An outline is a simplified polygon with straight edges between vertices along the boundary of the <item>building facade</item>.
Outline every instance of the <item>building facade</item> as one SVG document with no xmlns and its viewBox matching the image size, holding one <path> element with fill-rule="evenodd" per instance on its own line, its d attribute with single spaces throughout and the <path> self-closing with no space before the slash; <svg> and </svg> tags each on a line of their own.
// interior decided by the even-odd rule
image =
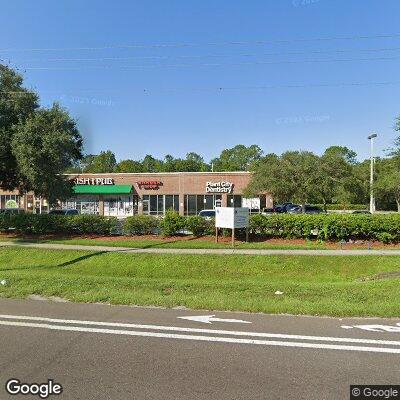
<svg viewBox="0 0 400 400">
<path fill-rule="evenodd" d="M 167 210 L 172 209 L 183 215 L 197 215 L 201 210 L 212 209 L 217 206 L 248 207 L 256 211 L 263 208 L 273 206 L 272 198 L 267 194 L 261 194 L 258 198 L 248 199 L 242 195 L 251 178 L 251 173 L 247 172 L 174 172 L 172 173 L 117 173 L 95 174 L 67 175 L 74 185 L 74 196 L 59 205 L 65 209 L 77 208 L 81 214 L 96 214 L 108 216 L 124 217 L 136 214 L 162 216 Z M 21 196 L 17 193 L 0 192 L 0 208 L 5 208 L 10 205 L 25 209 L 26 211 L 39 213 L 48 212 L 49 206 L 45 199 L 36 198 L 32 193 Z"/>
</svg>

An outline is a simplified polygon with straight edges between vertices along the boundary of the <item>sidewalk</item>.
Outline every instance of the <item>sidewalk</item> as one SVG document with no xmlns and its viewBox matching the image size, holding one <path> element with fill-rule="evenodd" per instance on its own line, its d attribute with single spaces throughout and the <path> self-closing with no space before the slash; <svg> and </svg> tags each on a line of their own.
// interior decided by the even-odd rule
<svg viewBox="0 0 400 400">
<path fill-rule="evenodd" d="M 109 252 L 159 254 L 176 254 L 215 255 L 263 255 L 267 256 L 276 255 L 295 255 L 318 256 L 400 256 L 400 250 L 294 250 L 260 249 L 183 249 L 161 248 L 149 248 L 145 249 L 107 246 L 73 245 L 61 244 L 39 243 L 28 243 L 0 242 L 0 247 L 18 247 L 43 249 L 64 250 L 81 250 L 86 251 Z"/>
</svg>

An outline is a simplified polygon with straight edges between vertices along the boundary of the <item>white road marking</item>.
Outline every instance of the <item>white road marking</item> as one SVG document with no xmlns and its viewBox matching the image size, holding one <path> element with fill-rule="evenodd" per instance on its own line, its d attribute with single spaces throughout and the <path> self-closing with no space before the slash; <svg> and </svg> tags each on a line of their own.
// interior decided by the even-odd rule
<svg viewBox="0 0 400 400">
<path fill-rule="evenodd" d="M 198 322 L 209 324 L 212 324 L 212 322 L 219 322 L 232 323 L 251 324 L 251 322 L 242 320 L 234 319 L 230 319 L 216 318 L 215 315 L 206 315 L 202 316 L 190 316 L 178 317 L 176 318 L 183 319 Z"/>
<path fill-rule="evenodd" d="M 400 333 L 400 323 L 397 323 L 396 326 L 386 325 L 381 325 L 377 324 L 373 325 L 364 325 L 344 326 L 340 326 L 344 329 L 350 329 L 357 328 L 363 330 L 374 332 L 383 332 Z"/>
<path fill-rule="evenodd" d="M 88 325 L 122 328 L 156 330 L 190 333 L 196 333 L 218 335 L 255 337 L 307 341 L 366 344 L 370 344 L 382 346 L 400 346 L 400 341 L 394 341 L 371 339 L 350 338 L 336 337 L 312 336 L 297 335 L 239 331 L 218 330 L 210 329 L 189 328 L 166 326 L 151 325 L 109 322 L 59 319 L 43 317 L 10 315 L 0 315 L 0 319 L 13 320 L 37 321 L 61 324 Z M 4 325 L 17 324 L 16 326 L 26 326 L 18 324 L 24 324 L 18 321 L 12 322 L 0 320 L 0 325 Z M 36 324 L 40 327 L 53 326 L 49 329 L 63 328 L 63 326 L 46 324 Z M 112 329 L 105 329 L 114 333 L 120 331 Z M 121 330 L 121 332 L 130 332 L 132 331 Z M 75 329 L 80 329 L 80 327 L 70 327 Z M 82 329 L 91 329 L 82 327 Z M 180 336 L 188 336 L 186 335 L 177 335 Z"/>
<path fill-rule="evenodd" d="M 244 339 L 224 337 L 200 336 L 163 333 L 139 331 L 125 330 L 94 328 L 56 325 L 35 323 L 8 321 L 0 321 L 0 325 L 22 327 L 37 328 L 60 331 L 96 333 L 145 337 L 173 339 L 213 342 L 241 344 L 246 344 L 287 347 L 319 349 L 333 350 L 352 351 L 380 353 L 396 354 L 400 354 L 400 348 L 375 347 L 327 344 L 317 343 L 292 342 L 249 339 Z"/>
</svg>

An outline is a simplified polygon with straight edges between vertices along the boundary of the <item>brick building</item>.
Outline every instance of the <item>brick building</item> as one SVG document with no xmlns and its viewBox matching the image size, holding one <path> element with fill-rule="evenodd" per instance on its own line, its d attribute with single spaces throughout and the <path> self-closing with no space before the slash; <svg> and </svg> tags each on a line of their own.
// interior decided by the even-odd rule
<svg viewBox="0 0 400 400">
<path fill-rule="evenodd" d="M 212 209 L 216 206 L 242 206 L 257 210 L 267 207 L 272 207 L 272 198 L 267 194 L 261 194 L 258 198 L 247 199 L 242 195 L 251 178 L 251 173 L 247 172 L 174 172 L 172 173 L 117 173 L 95 174 L 67 175 L 74 185 L 74 197 L 60 204 L 61 208 L 77 208 L 81 214 L 96 214 L 123 217 L 135 214 L 146 215 L 163 215 L 167 209 L 174 209 L 182 215 L 195 215 L 203 209 Z M 49 206 L 45 199 L 37 198 L 32 192 L 21 196 L 16 192 L 8 192 L 0 191 L 0 208 L 15 207 L 23 208 L 28 212 L 34 212 L 39 213 L 48 212 Z"/>
</svg>

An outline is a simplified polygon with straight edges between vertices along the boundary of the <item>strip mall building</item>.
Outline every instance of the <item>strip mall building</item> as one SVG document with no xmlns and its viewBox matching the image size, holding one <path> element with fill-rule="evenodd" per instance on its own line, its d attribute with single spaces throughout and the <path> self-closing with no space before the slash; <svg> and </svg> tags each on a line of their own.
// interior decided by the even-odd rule
<svg viewBox="0 0 400 400">
<path fill-rule="evenodd" d="M 195 215 L 205 209 L 212 209 L 217 206 L 234 207 L 247 207 L 258 210 L 267 207 L 272 207 L 272 198 L 267 194 L 263 194 L 256 198 L 247 199 L 242 195 L 251 178 L 251 173 L 247 172 L 175 172 L 173 173 L 120 173 L 67 175 L 74 185 L 74 197 L 61 204 L 61 208 L 77 208 L 81 214 L 98 214 L 108 216 L 124 217 L 136 214 L 143 215 L 164 215 L 168 209 L 174 209 L 182 215 Z M 27 212 L 42 213 L 48 212 L 49 206 L 45 199 L 38 198 L 32 193 L 21 195 L 16 192 L 8 192 L 0 191 L 0 208 L 8 208 L 17 207 L 25 209 Z"/>
</svg>

